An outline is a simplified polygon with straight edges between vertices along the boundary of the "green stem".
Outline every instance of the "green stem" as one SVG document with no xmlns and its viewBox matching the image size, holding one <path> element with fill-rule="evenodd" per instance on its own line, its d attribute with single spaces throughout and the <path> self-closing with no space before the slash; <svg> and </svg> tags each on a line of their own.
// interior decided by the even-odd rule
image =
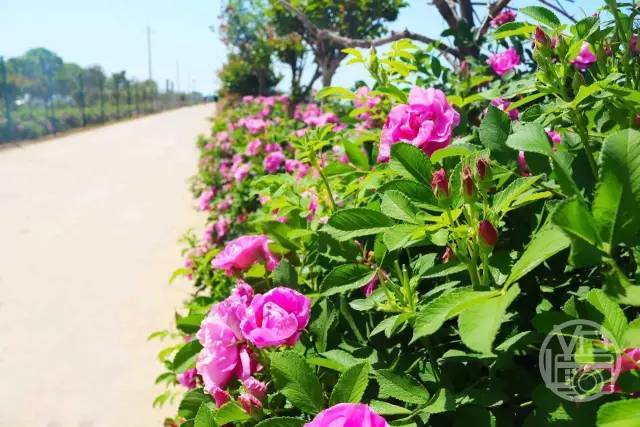
<svg viewBox="0 0 640 427">
<path fill-rule="evenodd" d="M 481 287 L 480 279 L 477 267 L 477 256 L 476 252 L 473 248 L 469 247 L 470 256 L 471 260 L 467 263 L 467 267 L 472 284 L 473 289 L 476 290 L 480 289 Z"/>
<path fill-rule="evenodd" d="M 572 110 L 572 115 L 582 142 L 590 167 L 596 180 L 598 179 L 597 165 L 594 157 L 592 148 L 589 141 L 589 136 L 588 131 L 581 121 L 580 114 L 576 110 Z"/>
<path fill-rule="evenodd" d="M 335 201 L 334 197 L 327 178 L 319 166 L 316 161 L 315 166 L 315 167 L 321 177 L 321 178 L 328 193 L 332 205 L 332 209 L 334 212 L 337 208 L 337 205 Z"/>
</svg>

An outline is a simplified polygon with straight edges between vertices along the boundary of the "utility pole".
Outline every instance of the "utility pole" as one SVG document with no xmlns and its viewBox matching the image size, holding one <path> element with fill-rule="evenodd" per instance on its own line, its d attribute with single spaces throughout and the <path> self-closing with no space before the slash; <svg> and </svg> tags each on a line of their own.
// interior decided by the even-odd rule
<svg viewBox="0 0 640 427">
<path fill-rule="evenodd" d="M 152 80 L 152 64 L 151 43 L 151 33 L 150 26 L 147 26 L 147 38 L 148 58 L 148 70 L 149 80 Z"/>
</svg>

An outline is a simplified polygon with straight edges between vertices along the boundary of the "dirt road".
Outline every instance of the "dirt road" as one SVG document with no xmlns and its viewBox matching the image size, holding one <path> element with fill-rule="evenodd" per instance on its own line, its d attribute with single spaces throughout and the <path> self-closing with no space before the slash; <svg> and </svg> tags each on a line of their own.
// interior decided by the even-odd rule
<svg viewBox="0 0 640 427">
<path fill-rule="evenodd" d="M 194 139 L 209 128 L 206 118 L 213 113 L 213 105 L 200 105 L 129 121 L 34 144 L 0 151 L 0 426 L 31 427 L 111 427 L 160 426 L 162 418 L 172 410 L 153 410 L 152 399 L 162 388 L 153 386 L 154 377 L 162 371 L 155 356 L 160 344 L 145 341 L 151 331 L 171 326 L 172 315 L 188 290 L 184 283 L 166 284 L 171 271 L 181 264 L 176 242 L 187 227 L 200 224 L 193 209 L 187 181 L 196 169 L 197 156 Z"/>
</svg>

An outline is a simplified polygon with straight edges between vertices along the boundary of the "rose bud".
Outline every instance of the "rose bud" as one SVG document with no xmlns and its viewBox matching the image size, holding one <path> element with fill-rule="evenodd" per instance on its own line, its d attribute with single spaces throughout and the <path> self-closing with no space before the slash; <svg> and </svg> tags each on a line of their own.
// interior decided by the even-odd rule
<svg viewBox="0 0 640 427">
<path fill-rule="evenodd" d="M 454 259 L 455 256 L 451 248 L 449 247 L 447 247 L 441 257 L 442 262 L 446 264 L 447 263 Z"/>
<path fill-rule="evenodd" d="M 481 157 L 476 160 L 476 170 L 478 177 L 480 181 L 491 180 L 491 175 L 490 160 L 485 157 Z"/>
<path fill-rule="evenodd" d="M 433 173 L 431 186 L 433 192 L 438 200 L 445 199 L 449 197 L 449 183 L 447 178 L 445 169 L 443 168 Z"/>
<path fill-rule="evenodd" d="M 535 43 L 544 46 L 549 46 L 550 44 L 550 40 L 546 34 L 540 27 L 536 27 L 534 34 L 534 39 Z"/>
<path fill-rule="evenodd" d="M 481 242 L 488 246 L 492 247 L 496 245 L 498 238 L 498 232 L 492 224 L 486 220 L 482 220 L 479 225 L 479 234 L 481 238 Z"/>
<path fill-rule="evenodd" d="M 462 172 L 462 188 L 463 196 L 466 201 L 472 201 L 474 194 L 474 184 L 471 170 L 468 165 L 464 165 Z"/>
</svg>

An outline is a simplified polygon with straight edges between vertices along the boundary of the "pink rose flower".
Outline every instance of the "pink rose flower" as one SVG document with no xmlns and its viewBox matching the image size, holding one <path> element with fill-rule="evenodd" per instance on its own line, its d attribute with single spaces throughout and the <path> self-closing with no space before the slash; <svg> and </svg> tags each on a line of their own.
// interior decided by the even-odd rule
<svg viewBox="0 0 640 427">
<path fill-rule="evenodd" d="M 640 348 L 628 348 L 618 357 L 611 371 L 611 382 L 603 387 L 603 391 L 611 393 L 622 393 L 622 388 L 616 383 L 620 375 L 625 372 L 640 369 Z"/>
<path fill-rule="evenodd" d="M 498 76 L 502 76 L 520 64 L 520 58 L 515 48 L 511 48 L 503 52 L 492 55 L 486 62 L 491 66 L 493 70 Z"/>
<path fill-rule="evenodd" d="M 243 163 L 236 166 L 238 167 L 232 168 L 232 172 L 235 180 L 237 182 L 241 182 L 247 178 L 249 174 L 251 167 L 252 166 L 248 163 Z"/>
<path fill-rule="evenodd" d="M 250 377 L 242 381 L 243 386 L 247 392 L 254 396 L 258 399 L 263 399 L 267 394 L 267 386 L 264 382 L 260 381 L 253 377 Z"/>
<path fill-rule="evenodd" d="M 205 190 L 200 194 L 200 196 L 198 200 L 198 204 L 199 210 L 203 211 L 207 211 L 210 210 L 210 204 L 212 200 L 215 196 L 216 192 L 214 188 L 210 188 Z"/>
<path fill-rule="evenodd" d="M 597 58 L 593 52 L 591 51 L 591 47 L 589 43 L 585 41 L 582 45 L 578 55 L 571 62 L 575 68 L 583 72 L 589 68 L 592 64 L 596 62 Z"/>
<path fill-rule="evenodd" d="M 375 275 L 368 283 L 364 285 L 362 289 L 366 297 L 367 297 L 371 296 L 377 287 L 379 283 L 379 279 L 377 275 Z"/>
<path fill-rule="evenodd" d="M 267 125 L 267 124 L 263 119 L 255 118 L 248 118 L 244 123 L 244 125 L 251 134 L 257 134 L 265 130 Z"/>
<path fill-rule="evenodd" d="M 366 404 L 348 403 L 340 403 L 320 412 L 313 420 L 305 425 L 305 427 L 390 427 L 385 419 L 376 413 Z"/>
<path fill-rule="evenodd" d="M 255 296 L 247 310 L 246 316 L 242 322 L 241 327 L 244 337 L 258 348 L 283 345 L 293 345 L 298 340 L 300 333 L 308 324 L 310 313 L 310 299 L 304 295 L 292 289 L 283 287 L 277 287 L 264 294 Z"/>
<path fill-rule="evenodd" d="M 512 104 L 508 101 L 501 98 L 497 98 L 491 101 L 491 105 L 492 105 L 504 112 L 506 112 L 511 120 L 518 120 L 519 116 L 519 111 L 518 109 L 514 109 L 510 110 L 507 112 L 508 107 Z"/>
<path fill-rule="evenodd" d="M 228 275 L 232 275 L 236 271 L 244 271 L 260 260 L 265 260 L 267 271 L 272 271 L 278 263 L 278 259 L 270 252 L 268 245 L 269 241 L 266 235 L 250 235 L 237 238 L 227 243 L 225 247 L 212 261 L 212 267 L 224 270 Z"/>
<path fill-rule="evenodd" d="M 517 15 L 515 11 L 511 9 L 506 9 L 497 15 L 490 21 L 490 25 L 494 28 L 496 28 L 506 23 L 515 21 Z"/>
<path fill-rule="evenodd" d="M 224 238 L 224 236 L 228 233 L 230 226 L 231 222 L 230 222 L 229 218 L 228 218 L 224 216 L 220 216 L 213 226 L 217 236 L 220 239 Z"/>
<path fill-rule="evenodd" d="M 391 145 L 400 142 L 407 142 L 420 148 L 428 155 L 450 144 L 453 130 L 460 123 L 460 115 L 447 101 L 445 94 L 441 91 L 433 88 L 425 89 L 418 87 L 413 87 L 409 95 L 408 104 L 403 104 L 393 107 L 389 114 L 382 130 L 378 158 L 378 162 L 385 162 L 389 160 Z"/>
<path fill-rule="evenodd" d="M 177 374 L 177 382 L 188 389 L 194 389 L 197 385 L 197 370 L 194 368 L 187 370 L 181 374 Z"/>
<path fill-rule="evenodd" d="M 268 153 L 278 152 L 282 152 L 282 147 L 277 143 L 270 143 L 265 146 L 265 152 Z"/>
<path fill-rule="evenodd" d="M 248 156 L 254 156 L 260 153 L 260 152 L 262 148 L 262 143 L 260 139 L 254 139 L 248 143 L 245 153 Z"/>
<path fill-rule="evenodd" d="M 196 365 L 197 372 L 201 375 L 204 383 L 204 387 L 212 396 L 216 390 L 224 388 L 228 382 L 232 379 L 240 361 L 240 353 L 238 343 L 238 338 L 233 330 L 221 319 L 215 316 L 210 316 L 204 320 L 197 334 L 198 339 L 203 347 L 197 358 Z"/>
<path fill-rule="evenodd" d="M 285 155 L 281 152 L 277 151 L 271 153 L 264 158 L 263 164 L 265 171 L 269 173 L 276 173 L 280 168 L 285 159 Z"/>
</svg>

